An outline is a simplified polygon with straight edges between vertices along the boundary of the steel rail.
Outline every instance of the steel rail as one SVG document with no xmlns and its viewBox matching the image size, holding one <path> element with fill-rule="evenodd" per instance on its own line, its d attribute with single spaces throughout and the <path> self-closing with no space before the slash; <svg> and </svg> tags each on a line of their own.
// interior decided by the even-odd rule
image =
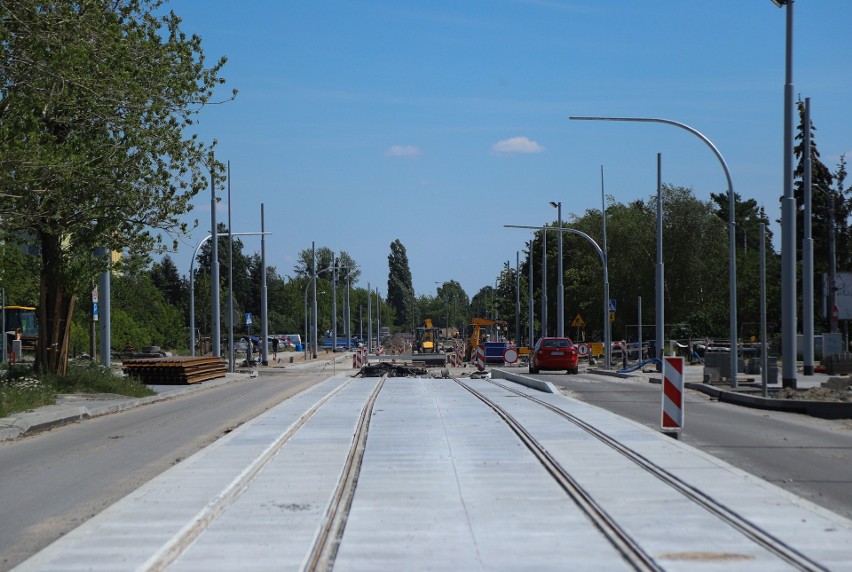
<svg viewBox="0 0 852 572">
<path fill-rule="evenodd" d="M 281 449 L 313 416 L 320 408 L 352 383 L 350 379 L 323 397 L 312 406 L 282 434 L 256 459 L 251 463 L 224 489 L 192 518 L 181 530 L 170 539 L 138 569 L 148 572 L 165 570 L 208 528 L 215 522 L 218 517 L 242 495 L 271 460 L 278 454 Z"/>
<path fill-rule="evenodd" d="M 331 570 L 334 562 L 352 502 L 363 459 L 373 407 L 387 377 L 383 375 L 362 408 L 351 446 L 336 489 L 328 506 L 321 526 L 316 536 L 314 544 L 301 570 L 308 571 Z"/>
<path fill-rule="evenodd" d="M 811 572 L 828 572 L 829 569 L 808 557 L 786 543 L 697 488 L 683 482 L 670 472 L 590 424 L 550 403 L 493 380 L 488 381 L 492 384 L 538 404 L 580 428 L 629 459 L 645 470 L 711 513 L 774 555 L 800 570 Z"/>
<path fill-rule="evenodd" d="M 623 529 L 561 465 L 506 409 L 458 379 L 453 378 L 454 381 L 493 410 L 509 427 L 579 508 L 610 543 L 635 570 L 660 572 L 664 569 Z"/>
</svg>

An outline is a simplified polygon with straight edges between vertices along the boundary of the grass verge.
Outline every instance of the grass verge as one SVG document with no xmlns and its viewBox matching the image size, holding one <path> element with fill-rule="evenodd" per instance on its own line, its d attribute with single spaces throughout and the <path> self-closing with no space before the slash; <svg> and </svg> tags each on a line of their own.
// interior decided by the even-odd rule
<svg viewBox="0 0 852 572">
<path fill-rule="evenodd" d="M 145 397 L 156 393 L 134 378 L 117 375 L 108 369 L 98 364 L 79 365 L 69 365 L 67 377 L 48 374 L 35 374 L 29 366 L 12 366 L 4 365 L 0 371 L 0 418 L 16 413 L 55 403 L 55 395 L 65 393 L 107 393 L 135 397 Z"/>
</svg>

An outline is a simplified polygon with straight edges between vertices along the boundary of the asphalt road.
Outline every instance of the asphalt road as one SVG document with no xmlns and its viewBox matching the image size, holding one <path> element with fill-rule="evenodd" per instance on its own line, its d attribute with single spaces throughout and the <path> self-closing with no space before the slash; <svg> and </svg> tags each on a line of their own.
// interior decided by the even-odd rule
<svg viewBox="0 0 852 572">
<path fill-rule="evenodd" d="M 124 412 L 97 418 L 17 440 L 0 443 L 0 569 L 7 570 L 90 518 L 165 470 L 201 449 L 223 435 L 311 385 L 329 377 L 330 373 L 283 373 L 279 375 L 235 382 L 140 407 Z"/>
<path fill-rule="evenodd" d="M 680 437 L 682 441 L 848 518 L 852 518 L 852 420 L 824 420 L 797 414 L 765 411 L 719 402 L 701 393 L 687 390 L 685 394 L 684 427 Z M 553 383 L 568 395 L 626 417 L 656 430 L 661 429 L 661 385 L 590 374 L 569 375 L 558 372 L 533 376 Z"/>
</svg>

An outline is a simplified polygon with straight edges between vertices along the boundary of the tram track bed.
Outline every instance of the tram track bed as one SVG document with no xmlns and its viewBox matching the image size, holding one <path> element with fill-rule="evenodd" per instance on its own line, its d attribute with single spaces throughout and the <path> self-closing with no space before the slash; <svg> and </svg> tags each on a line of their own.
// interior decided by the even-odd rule
<svg viewBox="0 0 852 572">
<path fill-rule="evenodd" d="M 524 387 L 505 380 L 410 378 L 351 378 L 336 376 L 290 399 L 164 473 L 21 565 L 20 570 L 283 570 L 472 569 L 493 570 L 852 570 L 852 522 L 682 443 L 589 404 Z"/>
</svg>

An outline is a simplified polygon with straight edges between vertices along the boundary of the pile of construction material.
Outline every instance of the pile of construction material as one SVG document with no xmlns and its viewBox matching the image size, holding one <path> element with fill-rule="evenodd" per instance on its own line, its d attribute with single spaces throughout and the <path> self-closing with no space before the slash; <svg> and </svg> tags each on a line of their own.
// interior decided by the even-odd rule
<svg viewBox="0 0 852 572">
<path fill-rule="evenodd" d="M 123 371 L 128 375 L 138 377 L 142 383 L 150 385 L 178 385 L 196 383 L 218 378 L 225 377 L 227 373 L 227 363 L 217 357 L 174 356 L 174 357 L 139 358 L 130 359 L 123 361 Z"/>
</svg>

